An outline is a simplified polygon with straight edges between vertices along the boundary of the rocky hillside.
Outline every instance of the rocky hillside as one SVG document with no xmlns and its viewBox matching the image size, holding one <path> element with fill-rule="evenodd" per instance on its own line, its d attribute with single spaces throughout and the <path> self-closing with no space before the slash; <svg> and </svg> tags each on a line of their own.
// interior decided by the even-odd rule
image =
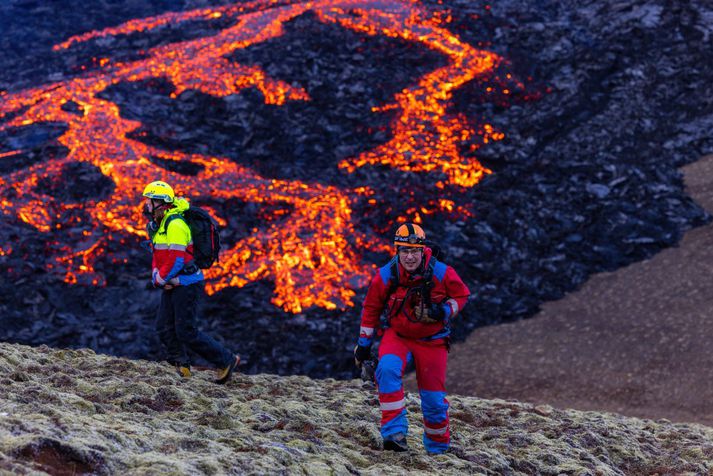
<svg viewBox="0 0 713 476">
<path fill-rule="evenodd" d="M 181 381 L 166 364 L 103 356 L 88 350 L 58 350 L 47 347 L 36 348 L 0 343 L 0 472 L 19 474 L 233 474 L 289 473 L 294 474 L 490 474 L 494 475 L 571 474 L 709 474 L 713 469 L 713 430 L 705 426 L 628 418 L 613 414 L 554 409 L 546 405 L 536 406 L 515 402 L 451 396 L 454 451 L 437 457 L 427 456 L 420 443 L 419 400 L 413 393 L 407 397 L 412 429 L 409 454 L 384 453 L 379 450 L 378 407 L 374 390 L 359 381 L 312 380 L 305 377 L 281 377 L 270 375 L 239 375 L 225 386 L 213 385 L 209 371 L 198 371 L 191 380 Z"/>
</svg>

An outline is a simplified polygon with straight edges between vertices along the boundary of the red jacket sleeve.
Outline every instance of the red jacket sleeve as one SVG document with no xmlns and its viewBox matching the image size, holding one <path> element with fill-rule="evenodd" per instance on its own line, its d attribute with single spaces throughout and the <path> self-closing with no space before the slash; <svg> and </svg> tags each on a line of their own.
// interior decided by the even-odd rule
<svg viewBox="0 0 713 476">
<path fill-rule="evenodd" d="M 446 318 L 451 321 L 463 308 L 467 303 L 470 291 L 452 267 L 448 266 L 444 277 L 443 282 L 448 299 L 444 303 L 446 306 Z"/>
<path fill-rule="evenodd" d="M 362 346 L 368 346 L 372 343 L 375 331 L 379 326 L 381 315 L 386 304 L 388 285 L 384 280 L 382 269 L 373 277 L 363 303 L 361 318 L 360 332 L 358 344 Z"/>
</svg>

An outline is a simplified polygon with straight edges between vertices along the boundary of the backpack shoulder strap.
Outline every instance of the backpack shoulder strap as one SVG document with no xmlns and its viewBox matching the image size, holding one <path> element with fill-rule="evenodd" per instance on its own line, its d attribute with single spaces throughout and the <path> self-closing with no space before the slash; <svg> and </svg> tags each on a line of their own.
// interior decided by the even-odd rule
<svg viewBox="0 0 713 476">
<path fill-rule="evenodd" d="M 434 274 L 434 270 L 437 264 L 438 264 L 438 260 L 433 256 L 431 256 L 429 260 L 427 268 L 424 275 L 429 281 L 431 280 Z"/>
<path fill-rule="evenodd" d="M 430 307 L 431 303 L 431 291 L 434 285 L 433 279 L 434 275 L 434 271 L 435 267 L 438 262 L 435 257 L 431 256 L 429 260 L 428 264 L 424 273 L 422 292 L 423 301 L 426 306 Z"/>
<path fill-rule="evenodd" d="M 389 303 L 391 295 L 396 291 L 399 285 L 398 262 L 398 255 L 395 255 L 382 269 L 389 269 L 389 275 L 387 283 L 386 295 L 384 301 L 385 308 L 382 311 L 380 322 L 383 329 L 390 327 L 390 310 Z"/>
<path fill-rule="evenodd" d="M 433 279 L 435 266 L 439 262 L 433 257 L 431 257 L 424 272 L 422 283 L 418 286 L 408 288 L 406 297 L 401 302 L 398 308 L 394 314 L 399 314 L 405 305 L 407 298 L 411 292 L 420 292 L 423 298 L 424 304 L 430 307 L 431 303 L 431 290 L 433 286 Z M 396 291 L 399 286 L 398 259 L 398 254 L 389 262 L 390 272 L 386 298 L 387 305 L 392 294 Z M 385 309 L 385 327 L 390 326 L 391 308 Z"/>
<path fill-rule="evenodd" d="M 185 217 L 180 213 L 176 213 L 171 215 L 166 219 L 163 232 L 164 234 L 167 233 L 169 225 L 172 221 L 179 218 L 185 222 L 186 222 Z"/>
<path fill-rule="evenodd" d="M 387 301 L 390 296 L 395 292 L 399 285 L 398 257 L 396 254 L 391 260 L 388 265 L 390 270 L 390 274 L 388 282 L 387 293 Z"/>
<path fill-rule="evenodd" d="M 398 256 L 394 256 L 388 264 L 390 271 L 387 290 L 387 299 L 395 292 L 399 285 Z M 424 273 L 424 285 L 429 287 L 428 292 L 433 286 L 433 279 L 435 267 L 439 262 L 432 256 Z"/>
<path fill-rule="evenodd" d="M 173 220 L 177 219 L 181 219 L 186 225 L 189 229 L 189 233 L 191 233 L 190 226 L 186 220 L 182 213 L 177 213 L 170 216 L 166 219 L 164 233 L 167 233 L 169 225 Z M 182 272 L 185 272 L 186 274 L 190 274 L 194 272 L 198 269 L 193 260 L 192 259 L 185 263 Z"/>
</svg>

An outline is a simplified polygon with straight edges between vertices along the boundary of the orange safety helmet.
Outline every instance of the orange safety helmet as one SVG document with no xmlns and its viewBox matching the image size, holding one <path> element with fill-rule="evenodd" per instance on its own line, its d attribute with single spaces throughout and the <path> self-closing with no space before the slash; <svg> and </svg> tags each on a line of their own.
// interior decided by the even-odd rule
<svg viewBox="0 0 713 476">
<path fill-rule="evenodd" d="M 411 223 L 407 223 L 400 226 L 395 233 L 394 241 L 394 245 L 398 247 L 400 246 L 411 247 L 425 247 L 426 236 L 424 230 L 419 225 Z"/>
</svg>

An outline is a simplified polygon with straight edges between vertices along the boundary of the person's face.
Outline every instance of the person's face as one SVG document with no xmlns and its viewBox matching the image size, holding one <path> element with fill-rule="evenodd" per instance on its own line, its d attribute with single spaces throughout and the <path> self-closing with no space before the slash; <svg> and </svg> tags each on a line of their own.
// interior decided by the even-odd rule
<svg viewBox="0 0 713 476">
<path fill-rule="evenodd" d="M 403 246 L 399 248 L 398 254 L 399 256 L 399 261 L 406 270 L 411 273 L 418 269 L 421 263 L 423 256 L 423 248 L 419 247 L 403 247 Z"/>
<path fill-rule="evenodd" d="M 161 204 L 161 202 L 155 200 L 150 198 L 147 198 L 145 204 L 145 209 L 155 218 L 157 214 L 160 210 L 158 210 L 158 209 Z"/>
</svg>

